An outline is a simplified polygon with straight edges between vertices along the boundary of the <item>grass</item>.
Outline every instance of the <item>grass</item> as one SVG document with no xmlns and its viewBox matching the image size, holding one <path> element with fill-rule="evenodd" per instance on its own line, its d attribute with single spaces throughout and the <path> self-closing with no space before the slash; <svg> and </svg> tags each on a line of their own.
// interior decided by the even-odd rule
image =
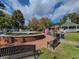
<svg viewBox="0 0 79 59">
<path fill-rule="evenodd" d="M 65 39 L 75 41 L 79 41 L 79 33 L 65 33 Z"/>
<path fill-rule="evenodd" d="M 75 59 L 73 58 L 78 59 L 79 59 L 79 48 L 75 46 L 65 45 L 67 44 L 61 44 L 59 48 L 57 50 L 55 54 L 58 58 L 59 59 Z"/>
<path fill-rule="evenodd" d="M 38 59 L 79 59 L 79 48 L 77 47 L 64 44 L 60 44 L 60 45 L 56 50 L 55 52 L 52 52 L 47 49 L 43 48 L 44 49 L 39 49 L 43 52 L 42 53 L 39 57 Z"/>
<path fill-rule="evenodd" d="M 41 53 L 38 59 L 52 59 L 53 57 L 53 53 L 47 49 L 46 48 L 42 48 L 41 50 L 40 48 Z"/>
</svg>

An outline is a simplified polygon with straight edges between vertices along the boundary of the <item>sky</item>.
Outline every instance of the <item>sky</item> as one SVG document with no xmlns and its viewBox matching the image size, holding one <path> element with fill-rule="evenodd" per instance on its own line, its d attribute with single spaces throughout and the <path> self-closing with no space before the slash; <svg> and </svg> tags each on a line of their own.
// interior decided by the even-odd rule
<svg viewBox="0 0 79 59">
<path fill-rule="evenodd" d="M 38 17 L 36 18 L 46 17 L 50 18 L 54 23 L 55 21 L 55 23 L 60 21 L 61 17 L 62 18 L 69 13 L 73 13 L 74 12 L 79 13 L 79 0 L 0 0 L 3 4 L 4 2 L 4 4 L 6 7 L 6 9 L 4 11 L 10 14 L 12 14 L 13 11 L 18 9 L 21 10 L 22 14 L 23 13 L 25 20 L 26 25 L 30 19 L 31 20 L 32 17 Z"/>
</svg>

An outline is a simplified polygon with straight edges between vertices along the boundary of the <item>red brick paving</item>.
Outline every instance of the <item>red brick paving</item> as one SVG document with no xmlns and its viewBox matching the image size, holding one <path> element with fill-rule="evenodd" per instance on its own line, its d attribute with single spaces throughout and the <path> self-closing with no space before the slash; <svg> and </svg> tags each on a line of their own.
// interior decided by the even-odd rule
<svg viewBox="0 0 79 59">
<path fill-rule="evenodd" d="M 48 35 L 43 39 L 42 39 L 35 41 L 24 43 L 27 44 L 32 44 L 36 45 L 36 47 L 37 49 L 42 48 L 46 48 L 47 46 L 47 42 L 51 41 L 52 39 L 53 41 L 53 37 L 49 35 Z"/>
<path fill-rule="evenodd" d="M 47 42 L 51 41 L 52 39 L 53 41 L 53 36 L 47 35 L 45 35 L 47 36 L 43 39 L 38 40 L 29 42 L 23 43 L 26 44 L 32 44 L 36 45 L 36 47 L 37 49 L 42 48 L 46 48 L 47 46 Z M 8 43 L 3 41 L 2 42 L 1 40 L 0 44 L 4 44 L 4 42 L 6 46 Z M 16 44 L 19 44 L 17 41 Z"/>
</svg>

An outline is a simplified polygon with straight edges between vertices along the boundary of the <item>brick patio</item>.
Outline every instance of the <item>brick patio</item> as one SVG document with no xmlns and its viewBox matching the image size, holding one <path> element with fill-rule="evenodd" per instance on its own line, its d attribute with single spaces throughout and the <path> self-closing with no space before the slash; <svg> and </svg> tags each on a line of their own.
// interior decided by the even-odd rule
<svg viewBox="0 0 79 59">
<path fill-rule="evenodd" d="M 47 46 L 47 42 L 51 41 L 52 39 L 53 41 L 53 36 L 48 35 L 43 39 L 42 39 L 30 42 L 24 43 L 27 44 L 35 44 L 37 49 L 42 48 L 46 48 Z"/>
</svg>

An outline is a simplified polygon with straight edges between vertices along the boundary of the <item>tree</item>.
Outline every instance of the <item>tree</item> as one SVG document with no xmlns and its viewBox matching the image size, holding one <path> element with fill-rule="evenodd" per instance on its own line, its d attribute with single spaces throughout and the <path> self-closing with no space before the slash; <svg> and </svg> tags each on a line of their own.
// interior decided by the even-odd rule
<svg viewBox="0 0 79 59">
<path fill-rule="evenodd" d="M 46 17 L 42 17 L 41 19 L 32 18 L 31 22 L 30 20 L 28 25 L 29 29 L 33 30 L 37 30 L 41 31 L 45 29 L 45 27 L 46 27 L 50 28 L 53 24 L 51 20 L 52 19 L 50 19 Z"/>
<path fill-rule="evenodd" d="M 30 30 L 38 30 L 39 26 L 39 22 L 34 16 L 31 21 L 30 20 L 28 26 Z"/>
<path fill-rule="evenodd" d="M 0 17 L 0 28 L 1 30 L 5 29 L 12 28 L 12 20 L 10 15 L 3 12 L 4 11 L 0 11 L 1 12 L 2 12 L 2 15 Z"/>
<path fill-rule="evenodd" d="M 72 13 L 68 14 L 68 16 L 71 20 L 73 22 L 79 24 L 79 15 L 76 13 Z"/>
<path fill-rule="evenodd" d="M 67 16 L 65 16 L 61 19 L 60 20 L 60 24 L 59 22 L 60 25 L 66 22 L 67 18 Z"/>
<path fill-rule="evenodd" d="M 14 27 L 15 27 L 19 29 L 23 29 L 24 25 L 24 18 L 22 12 L 19 10 L 15 10 L 12 15 L 12 18 L 14 23 Z"/>
<path fill-rule="evenodd" d="M 3 16 L 5 16 L 5 13 L 4 12 L 0 10 L 0 17 Z"/>
<path fill-rule="evenodd" d="M 39 21 L 39 26 L 40 30 L 42 30 L 46 27 L 50 28 L 53 24 L 53 22 L 51 21 L 52 20 L 46 17 L 42 17 Z"/>
<path fill-rule="evenodd" d="M 71 21 L 75 23 L 79 24 L 79 15 L 76 13 L 69 13 L 69 14 L 63 17 L 60 22 L 62 24 L 68 19 L 66 18 L 70 18 Z"/>
</svg>

